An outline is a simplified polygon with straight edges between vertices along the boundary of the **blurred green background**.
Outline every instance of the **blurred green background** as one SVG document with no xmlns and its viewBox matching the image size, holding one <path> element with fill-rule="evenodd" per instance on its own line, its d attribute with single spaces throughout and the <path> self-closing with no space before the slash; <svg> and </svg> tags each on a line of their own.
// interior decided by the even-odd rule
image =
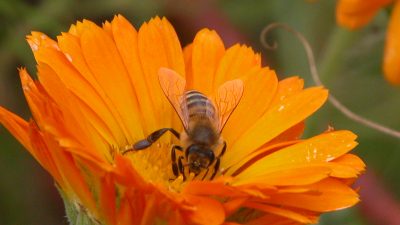
<svg viewBox="0 0 400 225">
<path fill-rule="evenodd" d="M 175 1 L 105 0 L 0 0 L 0 104 L 27 119 L 30 113 L 23 97 L 16 68 L 23 66 L 28 68 L 32 75 L 36 72 L 33 56 L 25 40 L 25 36 L 33 30 L 41 31 L 54 38 L 77 20 L 90 19 L 99 24 L 119 13 L 126 17 L 137 27 L 143 22 L 156 15 L 167 16 L 175 27 L 183 45 L 189 43 L 196 31 L 203 27 L 209 27 L 217 30 L 228 46 L 236 42 L 248 44 L 263 55 L 264 62 L 276 70 L 281 78 L 297 74 L 306 80 L 306 86 L 313 85 L 305 57 L 305 53 L 299 42 L 290 34 L 283 30 L 276 30 L 271 35 L 271 40 L 277 40 L 279 47 L 277 51 L 271 52 L 262 48 L 259 41 L 260 31 L 271 22 L 285 22 L 306 36 L 315 52 L 322 81 L 338 99 L 358 114 L 390 127 L 400 130 L 400 89 L 387 84 L 381 73 L 381 63 L 387 23 L 391 10 L 381 10 L 369 25 L 356 31 L 351 32 L 337 26 L 335 22 L 335 0 L 314 1 L 292 0 L 179 0 Z M 368 166 L 368 174 L 360 180 L 362 203 L 354 208 L 324 215 L 319 224 L 327 225 L 334 224 L 351 225 L 372 224 L 400 224 L 398 218 L 400 214 L 398 201 L 400 197 L 400 140 L 388 136 L 367 128 L 348 119 L 328 103 L 309 120 L 305 137 L 322 132 L 330 125 L 338 129 L 350 129 L 360 136 L 358 140 L 360 144 L 354 151 L 364 159 Z M 4 128 L 0 126 L 0 225 L 42 225 L 67 224 L 62 203 L 51 178 Z M 389 220 L 378 219 L 381 214 L 379 208 L 387 213 L 382 216 Z"/>
</svg>

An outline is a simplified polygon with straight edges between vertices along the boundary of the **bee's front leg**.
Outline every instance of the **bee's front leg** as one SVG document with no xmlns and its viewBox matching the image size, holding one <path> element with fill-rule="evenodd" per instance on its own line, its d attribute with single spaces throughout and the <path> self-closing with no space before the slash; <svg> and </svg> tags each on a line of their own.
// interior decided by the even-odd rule
<svg viewBox="0 0 400 225">
<path fill-rule="evenodd" d="M 175 145 L 173 145 L 171 149 L 171 154 L 172 168 L 173 174 L 177 177 L 179 176 L 179 172 L 181 172 L 182 168 L 181 161 L 180 157 L 177 165 L 176 152 L 176 150 L 182 151 L 183 150 L 181 146 Z"/>
<path fill-rule="evenodd" d="M 184 182 L 186 179 L 184 168 L 182 161 L 184 159 L 183 156 L 180 156 L 178 162 L 179 170 L 182 175 L 183 179 Z"/>
<path fill-rule="evenodd" d="M 208 174 L 209 170 L 209 168 L 207 168 L 207 169 L 203 176 L 201 180 L 204 180 Z"/>
</svg>

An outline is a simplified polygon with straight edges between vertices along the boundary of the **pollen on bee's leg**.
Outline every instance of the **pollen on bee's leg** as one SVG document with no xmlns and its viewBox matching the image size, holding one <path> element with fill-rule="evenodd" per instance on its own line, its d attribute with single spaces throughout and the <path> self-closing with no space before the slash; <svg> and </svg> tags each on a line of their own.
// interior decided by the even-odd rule
<svg viewBox="0 0 400 225">
<path fill-rule="evenodd" d="M 190 172 L 188 177 L 187 180 L 190 181 L 194 180 L 196 177 L 196 175 L 192 172 Z"/>
<path fill-rule="evenodd" d="M 132 152 L 136 150 L 131 146 L 133 145 L 127 145 L 122 148 L 119 148 L 119 152 L 123 155 L 124 155 L 131 152 Z"/>
<path fill-rule="evenodd" d="M 178 176 L 178 177 L 171 179 L 170 180 L 169 186 L 168 187 L 170 191 L 180 192 L 181 188 L 182 190 L 183 184 L 187 181 L 185 181 L 183 176 L 181 175 Z"/>
</svg>

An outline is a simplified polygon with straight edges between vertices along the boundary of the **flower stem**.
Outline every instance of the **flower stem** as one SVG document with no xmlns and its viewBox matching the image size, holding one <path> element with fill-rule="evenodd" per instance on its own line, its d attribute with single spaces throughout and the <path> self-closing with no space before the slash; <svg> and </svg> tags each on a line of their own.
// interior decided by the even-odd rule
<svg viewBox="0 0 400 225">
<path fill-rule="evenodd" d="M 345 62 L 345 57 L 346 49 L 349 49 L 359 38 L 361 32 L 354 31 L 350 32 L 340 27 L 333 28 L 333 30 L 328 41 L 325 43 L 328 43 L 323 54 L 318 63 L 320 77 L 325 83 L 329 83 L 337 76 L 339 71 L 343 66 Z"/>
</svg>

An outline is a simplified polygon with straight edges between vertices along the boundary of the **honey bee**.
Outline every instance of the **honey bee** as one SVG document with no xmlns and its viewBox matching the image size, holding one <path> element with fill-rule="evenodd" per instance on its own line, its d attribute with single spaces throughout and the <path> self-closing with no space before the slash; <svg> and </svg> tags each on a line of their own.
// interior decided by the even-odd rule
<svg viewBox="0 0 400 225">
<path fill-rule="evenodd" d="M 219 87 L 212 100 L 197 90 L 186 90 L 186 80 L 171 69 L 161 68 L 159 75 L 159 80 L 162 90 L 181 120 L 184 130 L 180 133 L 172 128 L 163 128 L 155 131 L 146 138 L 135 143 L 128 151 L 133 150 L 141 150 L 149 147 L 164 134 L 169 131 L 180 140 L 181 145 L 174 145 L 171 150 L 172 170 L 177 178 L 181 173 L 185 180 L 185 173 L 184 166 L 188 166 L 189 171 L 197 175 L 206 170 L 207 170 L 202 179 L 207 175 L 210 166 L 214 163 L 214 170 L 211 179 L 216 175 L 220 165 L 220 157 L 225 153 L 227 146 L 226 142 L 221 138 L 221 133 L 228 119 L 239 103 L 243 93 L 243 82 L 238 79 L 229 81 L 223 84 Z M 176 150 L 185 152 L 177 160 Z M 222 145 L 220 153 L 216 156 L 216 149 Z M 187 164 L 182 163 L 185 160 Z"/>
</svg>

